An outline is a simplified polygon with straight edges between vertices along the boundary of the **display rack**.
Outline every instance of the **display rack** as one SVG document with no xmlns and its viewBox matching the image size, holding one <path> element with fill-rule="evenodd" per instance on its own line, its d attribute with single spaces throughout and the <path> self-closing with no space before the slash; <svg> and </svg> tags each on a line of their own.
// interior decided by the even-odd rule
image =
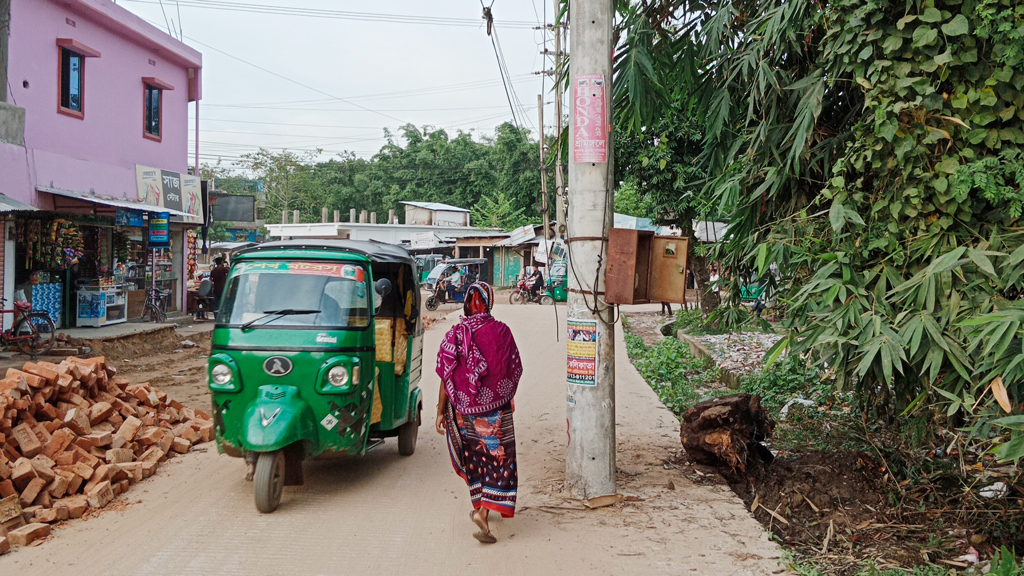
<svg viewBox="0 0 1024 576">
<path fill-rule="evenodd" d="M 117 324 L 126 322 L 128 317 L 128 309 L 127 294 L 123 284 L 106 286 L 94 286 L 79 288 L 77 292 L 76 325 L 82 327 L 97 327 Z"/>
</svg>

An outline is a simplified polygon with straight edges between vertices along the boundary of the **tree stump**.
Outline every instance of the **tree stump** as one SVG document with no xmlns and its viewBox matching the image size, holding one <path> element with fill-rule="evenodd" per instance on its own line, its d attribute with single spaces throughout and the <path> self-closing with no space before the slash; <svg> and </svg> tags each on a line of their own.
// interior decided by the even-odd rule
<svg viewBox="0 0 1024 576">
<path fill-rule="evenodd" d="M 697 404 L 684 414 L 681 429 L 681 440 L 688 456 L 696 463 L 715 467 L 729 482 L 738 482 L 759 471 L 772 460 L 771 452 L 761 443 L 773 433 L 775 423 L 762 407 L 760 396 L 743 393 L 716 398 Z"/>
</svg>

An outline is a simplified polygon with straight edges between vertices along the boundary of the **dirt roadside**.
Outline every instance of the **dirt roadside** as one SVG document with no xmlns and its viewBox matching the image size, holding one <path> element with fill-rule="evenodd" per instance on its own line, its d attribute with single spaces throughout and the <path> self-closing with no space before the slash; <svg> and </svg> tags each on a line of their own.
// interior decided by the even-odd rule
<svg viewBox="0 0 1024 576">
<path fill-rule="evenodd" d="M 618 329 L 617 398 L 619 491 L 632 500 L 600 510 L 588 510 L 563 494 L 565 425 L 564 338 L 556 343 L 554 319 L 542 307 L 498 305 L 494 314 L 511 325 L 527 364 L 517 400 L 516 431 L 521 470 L 519 504 L 515 519 L 495 522 L 499 544 L 486 548 L 472 539 L 467 488 L 451 471 L 443 439 L 424 420 L 416 455 L 399 457 L 393 441 L 364 457 L 306 464 L 306 485 L 287 489 L 280 509 L 272 515 L 257 514 L 252 503 L 252 485 L 244 481 L 241 461 L 217 455 L 212 443 L 178 459 L 127 495 L 131 505 L 59 528 L 45 546 L 20 550 L 0 559 L 0 572 L 23 575 L 63 573 L 73 565 L 76 573 L 194 574 L 310 574 L 343 573 L 461 574 L 482 569 L 494 574 L 780 574 L 778 550 L 739 500 L 724 485 L 702 486 L 688 479 L 694 472 L 673 462 L 679 450 L 678 423 L 626 360 L 621 333 Z M 208 402 L 204 379 L 208 341 L 195 349 L 149 354 L 115 363 L 133 382 L 148 380 L 178 399 L 203 408 Z M 424 405 L 429 416 L 437 388 L 432 356 L 453 317 L 435 322 L 425 337 Z M 564 308 L 559 309 L 560 329 L 564 335 Z"/>
</svg>

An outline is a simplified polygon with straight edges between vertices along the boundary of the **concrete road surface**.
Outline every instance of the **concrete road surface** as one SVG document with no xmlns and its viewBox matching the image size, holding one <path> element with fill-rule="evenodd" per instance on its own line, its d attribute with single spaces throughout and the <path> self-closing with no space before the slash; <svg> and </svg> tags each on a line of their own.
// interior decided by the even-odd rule
<svg viewBox="0 0 1024 576">
<path fill-rule="evenodd" d="M 779 574 L 778 549 L 732 493 L 722 486 L 696 486 L 665 459 L 679 449 L 678 423 L 627 361 L 620 330 L 617 369 L 619 491 L 638 500 L 590 512 L 562 492 L 566 433 L 564 307 L 560 307 L 559 343 L 550 307 L 498 305 L 494 315 L 510 325 L 522 351 L 526 369 L 517 397 L 516 427 L 521 474 L 518 508 L 515 519 L 491 521 L 499 543 L 488 546 L 474 541 L 467 488 L 452 471 L 442 437 L 432 430 L 437 384 L 433 363 L 441 336 L 457 317 L 455 313 L 429 330 L 425 341 L 424 421 L 415 455 L 399 457 L 394 439 L 364 457 L 305 464 L 306 486 L 286 489 L 280 509 L 269 515 L 257 513 L 242 461 L 218 455 L 212 443 L 162 465 L 156 475 L 136 486 L 96 517 L 63 524 L 43 545 L 14 551 L 0 558 L 0 575 L 130 575 L 393 575 L 472 574 L 529 576 L 599 574 L 712 574 L 717 576 Z"/>
</svg>

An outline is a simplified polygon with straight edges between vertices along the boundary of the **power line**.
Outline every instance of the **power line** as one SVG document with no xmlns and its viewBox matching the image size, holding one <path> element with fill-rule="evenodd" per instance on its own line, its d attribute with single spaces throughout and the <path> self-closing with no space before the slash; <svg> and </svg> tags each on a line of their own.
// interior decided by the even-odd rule
<svg viewBox="0 0 1024 576">
<path fill-rule="evenodd" d="M 259 106 L 245 105 L 216 104 L 206 104 L 206 107 L 221 108 L 246 109 L 259 109 L 270 110 L 293 111 L 344 112 L 362 112 L 365 110 L 355 110 L 331 108 L 312 108 L 290 107 Z M 440 111 L 477 110 L 483 110 L 501 108 L 504 106 L 478 106 L 476 107 L 434 108 L 400 109 L 390 109 L 372 110 L 377 113 L 390 112 L 417 112 Z"/>
<path fill-rule="evenodd" d="M 518 108 L 520 115 L 528 121 L 531 126 L 535 126 L 531 118 L 526 114 L 525 109 L 514 88 L 502 48 L 497 33 L 496 26 L 493 30 L 493 34 L 492 38 L 497 45 L 497 51 L 499 55 L 499 65 L 503 71 L 505 77 L 509 79 L 508 89 L 511 91 L 512 97 Z"/>
<path fill-rule="evenodd" d="M 339 97 L 304 83 L 298 81 L 238 57 L 189 36 L 182 36 L 193 42 L 264 72 L 297 85 L 328 97 L 331 99 L 340 101 L 369 112 L 403 123 L 407 123 L 407 121 L 366 107 L 343 98 Z M 140 0 L 129 0 L 132 1 L 142 1 Z M 153 22 L 146 20 L 152 24 Z"/>
<path fill-rule="evenodd" d="M 429 94 L 437 94 L 487 88 L 496 85 L 501 82 L 499 78 L 494 80 L 478 81 L 430 87 L 419 88 L 393 92 L 387 92 L 345 97 L 349 100 L 385 99 L 411 97 L 416 97 Z M 282 101 L 238 103 L 237 106 L 267 106 L 312 104 L 334 101 L 333 97 L 326 99 L 313 99 Z M 531 78 L 534 74 L 523 74 L 513 77 L 520 81 L 524 81 Z"/>
<path fill-rule="evenodd" d="M 444 26 L 480 27 L 479 20 L 472 19 L 411 15 L 406 15 L 360 12 L 260 4 L 214 0 L 179 0 L 180 4 L 189 7 L 261 14 L 309 17 L 321 19 L 335 19 L 374 22 Z M 514 28 L 531 28 L 533 23 L 525 21 L 507 21 L 507 25 Z M 142 4 L 158 4 L 160 0 L 125 0 Z"/>
</svg>

